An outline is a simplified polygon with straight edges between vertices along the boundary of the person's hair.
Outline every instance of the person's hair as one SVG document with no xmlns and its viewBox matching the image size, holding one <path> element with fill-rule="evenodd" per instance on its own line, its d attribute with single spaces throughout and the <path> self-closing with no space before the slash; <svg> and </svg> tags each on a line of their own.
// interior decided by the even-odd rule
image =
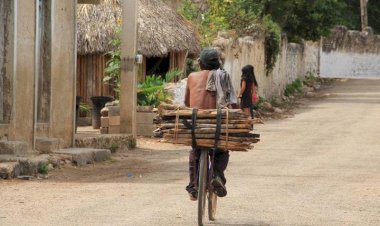
<svg viewBox="0 0 380 226">
<path fill-rule="evenodd" d="M 220 68 L 219 54 L 217 50 L 211 48 L 207 48 L 203 50 L 202 51 L 199 58 L 199 63 L 201 70 L 216 70 Z"/>
<path fill-rule="evenodd" d="M 258 87 L 258 85 L 254 72 L 254 67 L 251 65 L 247 65 L 242 68 L 242 79 L 246 80 L 247 83 L 249 83 L 253 82 L 256 87 Z"/>
</svg>

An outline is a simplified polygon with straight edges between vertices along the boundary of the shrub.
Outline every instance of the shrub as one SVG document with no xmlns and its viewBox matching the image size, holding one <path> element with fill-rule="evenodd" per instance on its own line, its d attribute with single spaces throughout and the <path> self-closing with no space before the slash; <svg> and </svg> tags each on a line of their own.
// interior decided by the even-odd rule
<svg viewBox="0 0 380 226">
<path fill-rule="evenodd" d="M 182 71 L 178 69 L 173 69 L 175 70 L 172 70 L 166 73 L 165 78 L 165 82 L 172 82 L 177 80 L 177 78 L 179 78 L 182 74 L 183 72 Z"/>
<path fill-rule="evenodd" d="M 40 163 L 38 166 L 38 173 L 45 175 L 48 174 L 48 164 L 46 163 Z"/>
<path fill-rule="evenodd" d="M 121 63 L 121 47 L 120 49 L 121 41 L 120 36 L 121 32 L 121 28 L 120 25 L 118 25 L 114 27 L 115 33 L 115 38 L 111 40 L 110 44 L 114 47 L 114 50 L 109 51 L 108 54 L 110 56 L 110 60 L 106 62 L 107 66 L 105 69 L 105 77 L 103 78 L 103 82 L 112 86 L 117 95 L 118 94 L 120 90 L 120 85 Z"/>
<path fill-rule="evenodd" d="M 303 83 L 306 85 L 311 86 L 314 84 L 317 79 L 317 78 L 314 73 L 313 73 L 309 71 L 309 72 L 306 73 L 305 79 Z"/>
<path fill-rule="evenodd" d="M 113 143 L 112 144 L 110 148 L 109 148 L 111 152 L 111 153 L 115 153 L 119 147 L 117 144 Z"/>
<path fill-rule="evenodd" d="M 256 107 L 259 109 L 261 109 L 263 105 L 266 101 L 264 97 L 261 96 L 260 95 L 256 104 Z"/>
<path fill-rule="evenodd" d="M 265 60 L 267 72 L 267 75 L 272 72 L 275 66 L 278 56 L 280 52 L 281 36 L 281 29 L 279 25 L 272 20 L 270 16 L 265 16 L 263 20 L 263 23 L 265 27 L 266 32 L 265 41 Z"/>
<path fill-rule="evenodd" d="M 279 106 L 279 103 L 277 98 L 275 97 L 271 97 L 270 102 L 271 105 L 275 107 L 275 106 Z"/>
<path fill-rule="evenodd" d="M 169 100 L 170 96 L 168 92 L 164 90 L 165 86 L 165 82 L 162 78 L 161 76 L 151 75 L 153 76 L 147 76 L 145 81 L 139 84 L 138 83 L 137 100 L 137 104 L 143 106 L 158 106 L 161 102 L 165 102 Z"/>
<path fill-rule="evenodd" d="M 91 106 L 85 103 L 80 103 L 79 110 L 79 115 L 82 116 L 87 116 L 91 111 Z"/>
<path fill-rule="evenodd" d="M 298 93 L 302 91 L 303 84 L 301 80 L 300 79 L 296 79 L 296 80 L 286 86 L 284 93 L 285 96 L 290 96 L 297 92 L 298 92 Z"/>
</svg>

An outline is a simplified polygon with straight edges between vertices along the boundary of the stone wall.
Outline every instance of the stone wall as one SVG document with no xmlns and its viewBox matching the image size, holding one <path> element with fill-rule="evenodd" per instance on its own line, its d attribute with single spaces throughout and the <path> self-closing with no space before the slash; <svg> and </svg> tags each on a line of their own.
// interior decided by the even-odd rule
<svg viewBox="0 0 380 226">
<path fill-rule="evenodd" d="M 322 43 L 322 49 L 320 63 L 321 61 L 320 75 L 326 77 L 380 77 L 380 35 L 374 35 L 371 28 L 367 28 L 364 32 L 356 31 L 351 31 L 344 27 L 340 26 L 333 29 L 331 35 L 327 38 L 323 38 Z"/>
<path fill-rule="evenodd" d="M 286 85 L 298 78 L 302 78 L 310 72 L 314 74 L 318 73 L 318 60 L 319 48 L 317 43 L 307 42 L 300 44 L 288 43 L 285 37 L 283 38 L 281 46 L 281 51 L 278 57 L 275 67 L 271 73 L 267 74 L 265 66 L 265 60 L 264 37 L 246 37 L 235 40 L 224 35 L 220 35 L 218 39 L 213 44 L 220 49 L 225 57 L 225 61 L 224 68 L 230 73 L 235 89 L 240 90 L 241 68 L 249 63 L 255 67 L 255 73 L 259 86 L 258 92 L 260 96 L 267 98 L 274 96 L 280 96 L 282 95 Z"/>
<path fill-rule="evenodd" d="M 275 67 L 271 73 L 266 74 L 265 60 L 264 37 L 246 37 L 237 39 L 231 38 L 226 33 L 221 33 L 216 41 L 212 44 L 221 51 L 224 59 L 224 69 L 229 72 L 236 92 L 240 91 L 241 72 L 241 68 L 248 64 L 254 65 L 255 70 L 255 74 L 259 87 L 258 94 L 268 99 L 272 97 L 278 97 L 283 95 L 286 85 L 292 82 L 298 78 L 302 78 L 310 74 L 317 75 L 319 71 L 319 43 L 311 42 L 305 42 L 301 44 L 289 43 L 284 36 L 281 46 L 281 51 L 278 57 Z M 167 88 L 173 93 L 174 99 L 174 103 L 183 105 L 184 94 L 186 85 L 186 79 L 181 82 Z"/>
</svg>

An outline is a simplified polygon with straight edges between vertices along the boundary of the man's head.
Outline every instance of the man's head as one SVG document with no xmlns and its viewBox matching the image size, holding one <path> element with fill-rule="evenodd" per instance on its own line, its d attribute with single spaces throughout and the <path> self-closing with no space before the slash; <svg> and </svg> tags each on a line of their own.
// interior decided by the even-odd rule
<svg viewBox="0 0 380 226">
<path fill-rule="evenodd" d="M 220 57 L 218 51 L 214 49 L 210 48 L 205 48 L 207 49 L 202 50 L 199 60 L 201 70 L 215 70 L 220 68 Z"/>
</svg>

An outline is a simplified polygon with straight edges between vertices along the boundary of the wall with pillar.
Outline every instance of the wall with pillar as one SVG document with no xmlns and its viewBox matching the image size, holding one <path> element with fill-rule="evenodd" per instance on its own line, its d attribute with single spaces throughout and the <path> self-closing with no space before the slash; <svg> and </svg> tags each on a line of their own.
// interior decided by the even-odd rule
<svg viewBox="0 0 380 226">
<path fill-rule="evenodd" d="M 24 141 L 32 144 L 34 132 L 34 116 L 33 112 L 34 106 L 34 92 L 35 70 L 35 42 L 36 38 L 35 34 L 36 24 L 36 1 L 15 1 L 15 11 L 17 14 L 14 21 L 15 33 L 14 64 L 15 64 L 13 76 L 14 85 L 13 99 L 14 109 L 9 128 L 9 139 L 12 140 Z"/>
<path fill-rule="evenodd" d="M 51 31 L 48 36 L 51 44 L 45 46 L 51 53 L 51 58 L 48 62 L 43 58 L 38 57 L 38 43 L 36 39 L 37 25 L 37 11 L 36 1 L 25 1 L 15 0 L 11 1 L 12 13 L 6 24 L 8 29 L 4 30 L 4 15 L 0 16 L 0 22 L 1 30 L 5 35 L 0 37 L 0 54 L 2 58 L 0 68 L 2 81 L 2 102 L 0 103 L 2 115 L 0 119 L 0 139 L 4 139 L 28 142 L 32 148 L 34 138 L 41 136 L 62 139 L 62 147 L 72 146 L 73 140 L 75 109 L 75 64 L 76 60 L 75 41 L 75 20 L 76 0 L 70 0 L 63 1 L 57 0 L 50 0 L 51 15 L 50 22 Z M 51 77 L 50 87 L 48 109 L 47 113 L 49 117 L 42 130 L 36 120 L 37 96 L 39 71 L 37 66 L 42 64 L 48 70 Z M 10 85 L 8 90 L 3 90 L 5 83 Z M 0 5 L 4 10 L 4 0 Z M 8 116 L 3 112 L 10 112 Z"/>
<path fill-rule="evenodd" d="M 4 121 L 4 105 L 3 107 L 4 99 L 4 74 L 5 74 L 3 70 L 4 70 L 5 53 L 4 48 L 5 50 L 5 33 L 5 29 L 6 23 L 4 15 L 7 9 L 5 7 L 4 1 L 0 1 L 0 122 L 3 123 Z"/>
<path fill-rule="evenodd" d="M 14 64 L 13 58 L 14 54 L 13 50 L 14 42 L 14 16 L 13 18 L 14 4 L 10 1 L 1 1 L 0 4 L 0 138 L 4 136 L 8 136 L 9 123 L 13 109 L 13 72 L 13 62 Z"/>
<path fill-rule="evenodd" d="M 64 146 L 71 146 L 74 128 L 73 121 L 75 117 L 74 113 L 75 107 L 75 87 L 76 82 L 75 78 L 76 74 L 75 65 L 76 59 L 75 42 L 75 0 L 69 0 L 63 1 L 59 0 L 55 0 L 52 6 L 52 48 L 51 53 L 52 57 L 51 62 L 52 77 L 51 82 L 51 100 L 50 123 L 50 136 L 56 138 L 60 138 L 64 140 Z"/>
</svg>

